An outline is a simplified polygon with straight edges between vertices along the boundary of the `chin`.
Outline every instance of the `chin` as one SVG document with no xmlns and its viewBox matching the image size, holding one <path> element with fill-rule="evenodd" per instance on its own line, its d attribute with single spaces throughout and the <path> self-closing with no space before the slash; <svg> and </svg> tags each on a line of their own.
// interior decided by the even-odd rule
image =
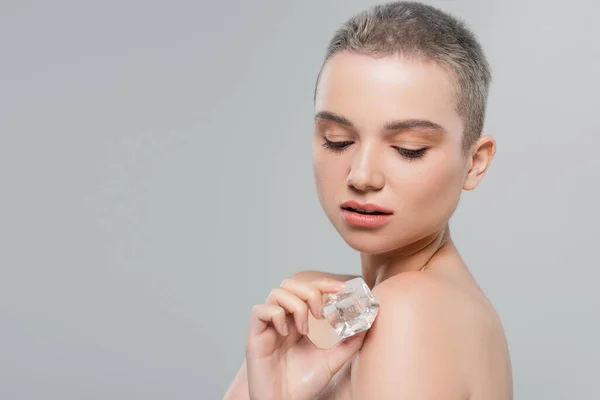
<svg viewBox="0 0 600 400">
<path fill-rule="evenodd" d="M 342 238 L 350 247 L 359 252 L 369 254 L 381 254 L 390 252 L 410 244 L 410 242 L 401 237 L 392 237 L 389 233 L 382 230 L 343 231 L 338 229 L 338 232 Z"/>
</svg>

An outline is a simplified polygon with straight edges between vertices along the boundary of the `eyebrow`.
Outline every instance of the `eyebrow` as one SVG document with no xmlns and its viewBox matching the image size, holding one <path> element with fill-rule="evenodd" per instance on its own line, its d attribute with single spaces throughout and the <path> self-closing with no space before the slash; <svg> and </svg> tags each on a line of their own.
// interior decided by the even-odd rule
<svg viewBox="0 0 600 400">
<path fill-rule="evenodd" d="M 435 131 L 446 135 L 446 129 L 441 125 L 431 121 L 423 119 L 406 119 L 404 120 L 400 120 L 390 121 L 384 124 L 384 130 L 399 132 L 405 131 L 417 128 Z M 324 120 L 331 121 L 350 128 L 355 128 L 350 120 L 338 114 L 328 111 L 320 111 L 315 116 L 315 121 L 320 120 Z"/>
</svg>

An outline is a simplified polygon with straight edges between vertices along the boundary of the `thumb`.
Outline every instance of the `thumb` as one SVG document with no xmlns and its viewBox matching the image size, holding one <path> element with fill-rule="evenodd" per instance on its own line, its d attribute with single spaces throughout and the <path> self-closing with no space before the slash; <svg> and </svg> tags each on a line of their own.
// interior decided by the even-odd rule
<svg viewBox="0 0 600 400">
<path fill-rule="evenodd" d="M 347 338 L 341 341 L 332 348 L 324 351 L 324 357 L 332 374 L 332 377 L 345 365 L 347 361 L 351 359 L 354 354 L 362 347 L 367 331 L 364 331 Z"/>
</svg>

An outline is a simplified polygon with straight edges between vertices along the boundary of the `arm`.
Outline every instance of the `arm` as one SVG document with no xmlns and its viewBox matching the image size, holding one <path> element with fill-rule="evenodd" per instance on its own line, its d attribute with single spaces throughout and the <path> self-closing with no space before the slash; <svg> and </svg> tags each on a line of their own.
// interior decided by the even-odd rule
<svg viewBox="0 0 600 400">
<path fill-rule="evenodd" d="M 232 383 L 224 396 L 224 400 L 249 400 L 248 383 L 247 378 L 246 367 L 246 363 L 244 359 L 242 366 L 236 375 Z"/>
<path fill-rule="evenodd" d="M 371 399 L 389 400 L 412 399 L 416 400 L 465 399 L 469 395 L 466 369 L 464 361 L 468 354 L 462 340 L 460 308 L 455 307 L 461 303 L 456 300 L 456 294 L 449 290 L 446 285 L 435 278 L 420 274 L 405 273 L 389 279 L 374 288 L 373 293 L 380 305 L 379 314 L 352 366 L 350 383 L 351 399 Z"/>
<path fill-rule="evenodd" d="M 227 391 L 223 400 L 249 400 L 248 385 L 245 359 L 241 367 Z M 293 275 L 292 278 L 307 281 L 312 281 L 321 278 L 328 278 L 336 280 L 345 281 L 352 279 L 359 275 L 339 274 L 333 274 L 325 272 L 312 270 L 308 270 L 306 271 L 301 271 Z"/>
</svg>

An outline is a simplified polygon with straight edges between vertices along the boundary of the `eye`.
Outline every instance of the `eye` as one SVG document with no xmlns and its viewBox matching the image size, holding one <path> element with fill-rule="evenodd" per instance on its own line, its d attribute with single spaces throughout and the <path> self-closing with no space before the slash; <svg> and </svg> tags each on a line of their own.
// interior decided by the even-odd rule
<svg viewBox="0 0 600 400">
<path fill-rule="evenodd" d="M 428 148 L 417 149 L 417 150 L 412 149 L 408 149 L 400 147 L 393 146 L 402 156 L 411 160 L 416 159 L 422 158 L 425 154 L 428 149 Z"/>
<path fill-rule="evenodd" d="M 333 151 L 340 152 L 344 150 L 349 146 L 355 142 L 351 141 L 343 141 L 337 142 L 335 141 L 331 141 L 326 138 L 323 144 L 323 147 Z"/>
</svg>

